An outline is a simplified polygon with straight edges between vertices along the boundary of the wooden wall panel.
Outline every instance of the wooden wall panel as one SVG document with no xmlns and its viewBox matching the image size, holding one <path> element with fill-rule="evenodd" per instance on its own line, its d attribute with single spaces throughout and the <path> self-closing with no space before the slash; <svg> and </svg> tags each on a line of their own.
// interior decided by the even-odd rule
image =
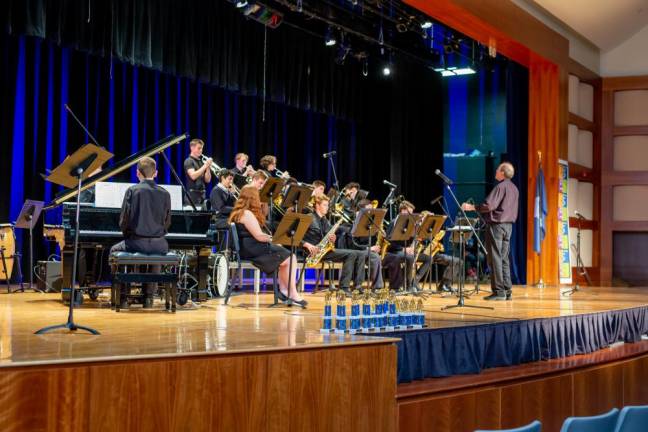
<svg viewBox="0 0 648 432">
<path fill-rule="evenodd" d="M 399 405 L 399 430 L 410 432 L 471 432 L 477 429 L 500 429 L 500 423 L 499 414 L 501 409 L 500 404 L 500 394 L 499 389 L 489 389 L 480 391 L 456 394 Z"/>
<path fill-rule="evenodd" d="M 623 365 L 623 377 L 624 405 L 648 405 L 648 357 L 643 357 L 634 361 L 628 362 Z"/>
<path fill-rule="evenodd" d="M 615 407 L 623 407 L 623 366 L 619 364 L 613 366 L 603 367 L 574 374 L 574 415 L 579 416 L 588 416 L 600 414 L 606 412 Z"/>
<path fill-rule="evenodd" d="M 395 431 L 397 426 L 396 399 L 396 347 L 391 344 L 382 344 L 276 353 L 134 361 L 59 367 L 0 368 L 0 431 L 119 431 L 130 430 L 160 432 L 171 431 L 231 431 L 302 430 L 317 431 L 348 430 Z"/>
<path fill-rule="evenodd" d="M 563 419 L 572 415 L 572 378 L 569 374 L 556 377 L 502 387 L 501 404 L 502 408 L 501 423 L 502 428 L 515 428 L 529 423 L 537 419 L 542 422 L 543 431 L 547 432 L 554 431 L 559 431 L 563 423 Z"/>
</svg>

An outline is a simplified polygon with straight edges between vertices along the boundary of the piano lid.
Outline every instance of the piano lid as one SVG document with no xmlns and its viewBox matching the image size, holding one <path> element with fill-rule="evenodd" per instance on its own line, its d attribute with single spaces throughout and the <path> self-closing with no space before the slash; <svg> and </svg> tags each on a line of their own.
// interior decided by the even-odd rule
<svg viewBox="0 0 648 432">
<path fill-rule="evenodd" d="M 169 147 L 178 143 L 188 138 L 188 133 L 176 136 L 171 135 L 120 161 L 108 169 L 104 170 L 97 174 L 86 179 L 82 184 L 81 191 L 83 191 L 94 186 L 98 182 L 105 181 L 114 176 L 126 170 L 136 164 L 144 157 L 149 157 L 162 152 Z M 76 187 L 61 191 L 44 209 L 47 210 L 59 206 L 64 202 L 76 196 L 78 192 Z"/>
</svg>

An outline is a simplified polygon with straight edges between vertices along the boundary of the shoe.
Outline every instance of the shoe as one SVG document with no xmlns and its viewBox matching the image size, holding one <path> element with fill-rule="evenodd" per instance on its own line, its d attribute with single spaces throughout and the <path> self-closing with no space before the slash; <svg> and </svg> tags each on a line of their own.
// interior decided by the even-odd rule
<svg viewBox="0 0 648 432">
<path fill-rule="evenodd" d="M 491 295 L 484 297 L 483 296 L 483 300 L 490 301 L 494 300 L 497 301 L 504 301 L 507 299 L 506 295 L 491 294 Z"/>
<path fill-rule="evenodd" d="M 282 292 L 279 289 L 277 295 L 277 296 L 280 301 L 286 301 L 288 300 L 288 296 L 287 296 Z"/>
<path fill-rule="evenodd" d="M 507 292 L 506 295 L 506 300 L 508 301 L 512 300 L 512 292 Z"/>
<path fill-rule="evenodd" d="M 153 308 L 153 298 L 151 297 L 147 297 L 144 299 L 143 308 L 145 309 L 149 309 Z"/>
<path fill-rule="evenodd" d="M 340 290 L 344 292 L 347 296 L 351 296 L 352 294 L 352 293 L 349 287 L 341 287 Z"/>
<path fill-rule="evenodd" d="M 292 303 L 298 305 L 304 309 L 305 309 L 308 303 L 305 299 L 300 300 L 302 301 L 296 301 L 298 300 L 291 299 Z"/>
<path fill-rule="evenodd" d="M 451 292 L 452 290 L 446 284 L 442 283 L 437 286 L 437 292 Z"/>
<path fill-rule="evenodd" d="M 120 309 L 129 309 L 130 305 L 128 301 L 129 300 L 121 300 L 120 303 Z"/>
</svg>

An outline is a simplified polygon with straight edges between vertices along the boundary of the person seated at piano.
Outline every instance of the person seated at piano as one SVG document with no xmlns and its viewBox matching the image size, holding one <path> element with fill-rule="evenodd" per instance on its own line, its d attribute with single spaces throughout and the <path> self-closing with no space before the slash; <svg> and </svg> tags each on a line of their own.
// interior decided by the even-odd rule
<svg viewBox="0 0 648 432">
<path fill-rule="evenodd" d="M 235 156 L 235 166 L 230 170 L 235 174 L 242 176 L 251 177 L 255 172 L 252 166 L 248 165 L 249 157 L 246 153 L 237 153 Z"/>
<path fill-rule="evenodd" d="M 261 159 L 259 164 L 261 168 L 267 172 L 270 177 L 282 178 L 286 179 L 290 178 L 290 174 L 286 171 L 280 173 L 277 169 L 277 158 L 272 155 L 264 155 Z"/>
<path fill-rule="evenodd" d="M 222 169 L 218 172 L 219 182 L 212 190 L 210 194 L 211 211 L 215 214 L 214 219 L 215 227 L 218 229 L 228 229 L 228 219 L 234 206 L 236 200 L 231 191 L 234 175 L 229 169 Z"/>
<path fill-rule="evenodd" d="M 196 207 L 202 207 L 206 197 L 206 185 L 211 182 L 211 166 L 213 162 L 211 158 L 205 158 L 203 155 L 204 142 L 200 139 L 192 139 L 190 142 L 190 155 L 185 160 L 183 165 L 186 176 L 186 181 L 187 191 Z M 184 205 L 191 205 L 186 196 L 184 196 Z"/>
<path fill-rule="evenodd" d="M 276 271 L 282 300 L 290 299 L 301 306 L 306 307 L 307 301 L 303 299 L 297 290 L 294 275 L 290 275 L 290 263 L 292 259 L 292 268 L 296 269 L 298 265 L 295 256 L 291 254 L 289 250 L 281 246 L 272 244 L 272 236 L 266 232 L 265 218 L 261 213 L 261 204 L 257 188 L 252 185 L 247 185 L 241 189 L 239 198 L 236 202 L 229 218 L 230 223 L 235 222 L 239 238 L 240 250 L 240 257 L 251 262 L 262 271 L 267 274 L 271 274 Z"/>
<path fill-rule="evenodd" d="M 312 222 L 305 234 L 302 242 L 302 246 L 309 255 L 316 255 L 319 251 L 323 241 L 326 240 L 335 244 L 336 238 L 336 234 L 331 232 L 332 226 L 326 217 L 329 207 L 329 198 L 324 195 L 315 198 L 314 203 L 314 210 Z M 322 260 L 343 263 L 340 280 L 340 288 L 348 294 L 350 294 L 350 286 L 353 278 L 355 288 L 361 291 L 364 278 L 364 257 L 359 251 L 348 249 L 339 249 L 335 248 L 324 255 Z"/>
<path fill-rule="evenodd" d="M 417 261 L 421 264 L 414 276 L 414 281 L 411 281 L 413 270 L 415 255 L 414 245 L 412 239 L 406 243 L 401 241 L 391 241 L 385 257 L 383 261 L 383 267 L 387 269 L 389 275 L 390 289 L 395 290 L 400 289 L 403 284 L 404 277 L 401 267 L 404 261 L 407 274 L 407 280 L 415 290 L 419 289 L 419 282 L 425 276 L 431 265 L 431 261 L 428 255 L 419 254 Z M 399 204 L 399 213 L 402 215 L 408 215 L 413 214 L 415 207 L 411 202 L 404 200 Z M 387 230 L 388 237 L 393 229 L 396 218 L 389 225 Z"/>
<path fill-rule="evenodd" d="M 109 252 L 113 253 L 124 251 L 133 253 L 138 252 L 146 254 L 168 254 L 168 244 L 165 236 L 171 223 L 171 197 L 167 190 L 156 184 L 155 180 L 157 173 L 155 160 L 149 157 L 144 157 L 137 163 L 137 176 L 140 182 L 127 189 L 123 201 L 120 217 L 120 227 L 125 239 L 114 245 Z M 146 283 L 143 288 L 144 296 L 144 308 L 151 308 L 153 304 L 153 297 L 156 287 L 156 283 Z M 121 308 L 128 308 L 128 302 L 127 297 L 129 293 L 124 291 L 121 298 Z M 160 273 L 160 266 L 151 266 L 150 271 L 154 273 Z"/>
<path fill-rule="evenodd" d="M 371 241 L 371 246 L 369 255 L 370 263 L 370 278 L 374 289 L 382 289 L 384 285 L 382 273 L 382 265 L 380 255 L 380 247 L 376 245 L 377 236 L 372 236 Z M 366 237 L 351 237 L 352 243 L 351 248 L 360 252 L 364 258 L 366 264 L 367 258 L 367 244 L 370 238 Z M 363 199 L 358 202 L 358 211 L 356 214 L 356 220 L 359 215 L 361 209 L 372 209 L 374 208 L 371 202 L 367 199 Z"/>
</svg>

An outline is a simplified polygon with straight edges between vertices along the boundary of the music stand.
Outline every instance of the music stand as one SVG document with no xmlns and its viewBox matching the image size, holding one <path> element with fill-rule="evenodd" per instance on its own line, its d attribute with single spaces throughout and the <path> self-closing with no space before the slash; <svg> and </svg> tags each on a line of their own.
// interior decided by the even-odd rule
<svg viewBox="0 0 648 432">
<path fill-rule="evenodd" d="M 46 180 L 56 184 L 63 185 L 70 188 L 76 183 L 77 187 L 76 196 L 76 210 L 74 232 L 73 268 L 71 281 L 68 320 L 65 324 L 55 325 L 42 328 L 34 333 L 39 334 L 43 334 L 55 329 L 66 328 L 71 331 L 75 331 L 79 329 L 87 331 L 92 334 L 99 335 L 100 333 L 92 328 L 76 325 L 73 319 L 74 304 L 76 297 L 76 282 L 78 259 L 79 220 L 80 208 L 80 194 L 83 180 L 87 178 L 89 173 L 93 172 L 114 156 L 113 154 L 100 147 L 93 144 L 86 144 L 69 156 L 57 167 L 50 173 Z"/>
<path fill-rule="evenodd" d="M 392 229 L 387 240 L 391 243 L 396 241 L 403 242 L 409 242 L 413 237 L 416 223 L 417 215 L 413 214 L 400 214 L 397 215 Z M 404 287 L 409 286 L 407 278 L 407 261 L 405 247 L 402 250 L 404 263 L 403 272 L 404 277 L 403 282 L 403 286 L 397 289 L 404 291 Z M 414 267 L 417 263 L 413 263 Z"/>
<path fill-rule="evenodd" d="M 287 210 L 287 209 L 292 208 L 294 212 L 299 213 L 306 207 L 312 195 L 312 187 L 300 185 L 292 184 L 288 186 L 284 199 L 281 201 L 281 207 Z"/>
<path fill-rule="evenodd" d="M 447 217 L 443 215 L 426 214 L 418 227 L 415 237 L 417 241 L 423 241 L 428 240 L 430 245 L 432 244 L 433 240 L 442 228 Z M 430 266 L 428 272 L 431 275 L 432 263 L 432 257 L 430 253 Z M 425 255 L 424 250 L 423 253 Z"/>
<path fill-rule="evenodd" d="M 41 290 L 34 288 L 33 283 L 33 274 L 34 270 L 33 265 L 33 229 L 38 220 L 44 204 L 43 201 L 26 200 L 23 206 L 14 226 L 17 228 L 25 229 L 29 230 L 30 248 L 29 263 L 29 289 L 35 290 L 42 293 Z"/>
<path fill-rule="evenodd" d="M 360 237 L 368 239 L 366 250 L 367 255 L 366 257 L 368 269 L 367 285 L 367 289 L 371 289 L 374 281 L 371 278 L 371 262 L 370 255 L 372 244 L 372 238 L 380 232 L 382 228 L 382 223 L 387 210 L 380 208 L 374 209 L 362 208 L 355 220 L 350 233 L 352 237 Z"/>
<path fill-rule="evenodd" d="M 293 261 L 291 256 L 296 255 L 296 250 L 312 222 L 312 215 L 307 215 L 295 212 L 287 212 L 281 220 L 276 230 L 272 240 L 273 244 L 279 245 L 290 248 L 291 255 L 289 265 L 289 277 L 288 290 L 290 294 L 290 283 L 294 277 L 292 265 Z M 274 307 L 279 305 L 277 287 L 274 288 L 274 303 L 269 307 Z M 292 305 L 292 301 L 289 296 L 285 303 L 288 307 Z M 300 284 L 304 269 L 302 269 L 299 276 L 297 284 Z"/>
<path fill-rule="evenodd" d="M 273 214 L 274 198 L 280 195 L 282 189 L 285 183 L 285 179 L 276 177 L 269 177 L 260 192 L 260 198 L 261 202 L 268 203 L 269 207 L 269 225 L 272 226 L 273 224 Z"/>
</svg>

